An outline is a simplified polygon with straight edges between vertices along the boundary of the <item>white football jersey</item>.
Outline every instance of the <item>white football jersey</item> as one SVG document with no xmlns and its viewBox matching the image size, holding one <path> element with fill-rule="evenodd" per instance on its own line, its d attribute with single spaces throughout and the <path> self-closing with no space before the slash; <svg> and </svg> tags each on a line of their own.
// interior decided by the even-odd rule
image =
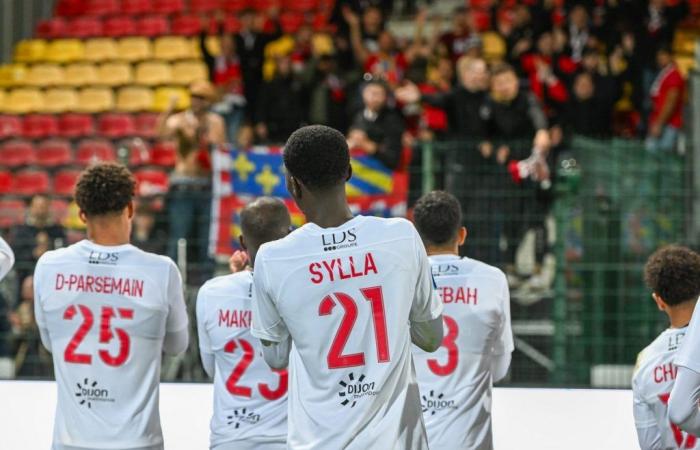
<svg viewBox="0 0 700 450">
<path fill-rule="evenodd" d="M 56 414 L 54 428 L 54 449 L 162 449 L 163 444 L 158 405 L 162 347 L 165 333 L 182 331 L 188 324 L 180 275 L 174 263 L 168 258 L 144 252 L 131 245 L 104 247 L 85 240 L 72 246 L 43 254 L 36 267 L 34 280 L 35 298 L 35 313 L 38 326 L 48 332 L 58 390 Z"/>
<path fill-rule="evenodd" d="M 214 355 L 215 366 L 214 381 L 214 410 L 211 425 L 211 447 L 216 448 L 227 442 L 231 448 L 240 448 L 243 444 L 252 448 L 286 447 L 287 427 L 287 396 L 288 380 L 287 371 L 272 371 L 262 357 L 260 341 L 250 334 L 253 285 L 253 275 L 249 270 L 234 274 L 218 277 L 205 283 L 199 291 L 197 302 L 197 321 L 200 351 L 204 354 Z"/>
<path fill-rule="evenodd" d="M 339 227 L 323 229 L 312 223 L 306 224 L 283 239 L 263 245 L 256 257 L 254 279 L 253 336 L 277 343 L 291 335 L 294 344 L 290 356 L 289 428 L 288 443 L 289 448 L 318 449 L 427 449 L 418 389 L 412 362 L 409 322 L 424 322 L 440 317 L 442 305 L 434 292 L 427 255 L 415 227 L 406 220 L 358 216 Z"/>
<path fill-rule="evenodd" d="M 678 350 L 685 339 L 688 328 L 670 328 L 661 333 L 652 343 L 639 353 L 632 381 L 633 399 L 633 409 L 636 428 L 641 429 L 652 427 L 656 428 L 660 434 L 660 440 L 661 448 L 665 450 L 686 449 L 700 449 L 697 438 L 684 432 L 670 421 L 667 406 L 677 372 L 677 368 L 672 361 L 680 354 Z"/>
<path fill-rule="evenodd" d="M 491 416 L 492 386 L 491 364 L 495 357 L 512 352 L 514 348 L 510 317 L 510 297 L 506 278 L 501 270 L 478 261 L 453 255 L 430 256 L 432 271 L 439 295 L 443 302 L 444 339 L 441 347 L 437 352 L 430 354 L 413 345 L 414 358 L 421 395 L 423 413 L 431 449 L 476 449 L 483 450 L 492 448 Z"/>
</svg>

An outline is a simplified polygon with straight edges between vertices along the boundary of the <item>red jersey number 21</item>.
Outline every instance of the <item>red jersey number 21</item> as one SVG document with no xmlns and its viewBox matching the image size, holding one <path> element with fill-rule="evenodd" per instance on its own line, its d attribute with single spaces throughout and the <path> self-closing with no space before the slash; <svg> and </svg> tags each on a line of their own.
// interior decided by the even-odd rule
<svg viewBox="0 0 700 450">
<path fill-rule="evenodd" d="M 343 354 L 347 341 L 358 317 L 358 305 L 355 299 L 348 294 L 337 292 L 326 296 L 320 302 L 318 312 L 319 316 L 331 315 L 336 305 L 340 305 L 343 310 L 343 316 L 339 327 L 330 347 L 327 357 L 328 369 L 335 369 L 365 365 L 365 356 L 363 352 L 348 354 Z M 369 302 L 372 316 L 378 363 L 390 361 L 387 327 L 384 306 L 382 288 L 376 285 L 375 287 L 359 289 L 365 300 Z"/>
</svg>

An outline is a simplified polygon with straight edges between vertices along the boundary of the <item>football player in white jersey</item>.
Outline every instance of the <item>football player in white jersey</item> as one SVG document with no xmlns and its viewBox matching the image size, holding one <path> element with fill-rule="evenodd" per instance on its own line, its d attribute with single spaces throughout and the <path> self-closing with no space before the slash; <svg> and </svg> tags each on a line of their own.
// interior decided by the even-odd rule
<svg viewBox="0 0 700 450">
<path fill-rule="evenodd" d="M 255 295 L 252 334 L 263 341 L 265 359 L 272 367 L 283 368 L 290 364 L 288 447 L 294 449 L 425 449 L 427 445 L 411 354 L 411 341 L 427 351 L 436 351 L 442 340 L 442 304 L 434 291 L 428 259 L 419 236 L 412 224 L 404 219 L 385 219 L 352 215 L 346 199 L 345 183 L 351 176 L 349 151 L 344 136 L 332 128 L 316 125 L 299 129 L 291 135 L 284 149 L 287 188 L 309 222 L 280 240 L 263 245 L 257 253 L 254 274 Z"/>
<path fill-rule="evenodd" d="M 700 445 L 694 435 L 682 432 L 669 416 L 669 397 L 676 380 L 677 368 L 674 364 L 674 359 L 682 358 L 681 344 L 691 335 L 686 336 L 696 302 L 700 292 L 700 255 L 686 248 L 678 246 L 668 246 L 660 249 L 650 256 L 644 270 L 645 281 L 652 292 L 652 297 L 660 310 L 666 313 L 669 319 L 669 327 L 658 336 L 652 343 L 639 353 L 632 382 L 633 396 L 633 409 L 639 444 L 643 450 L 700 449 Z"/>
<path fill-rule="evenodd" d="M 63 249 L 47 252 L 39 259 L 34 276 L 36 319 L 43 345 L 52 353 L 58 391 L 53 440 L 53 450 L 117 449 L 144 450 L 163 449 L 158 401 L 162 351 L 171 355 L 182 353 L 188 345 L 188 323 L 181 278 L 176 266 L 169 258 L 144 252 L 128 243 L 134 211 L 133 197 L 136 182 L 126 167 L 114 164 L 101 164 L 85 169 L 77 182 L 75 197 L 81 220 L 87 225 L 87 239 Z"/>
<path fill-rule="evenodd" d="M 211 448 L 217 450 L 239 450 L 252 449 L 269 450 L 286 448 L 287 428 L 287 398 L 288 376 L 286 370 L 271 370 L 262 358 L 260 341 L 250 335 L 250 331 L 253 285 L 253 273 L 247 269 L 233 274 L 214 278 L 203 285 L 199 292 L 197 302 L 197 324 L 201 357 L 206 372 L 214 378 L 214 411 L 211 423 Z M 254 261 L 258 248 L 264 243 L 282 238 L 288 234 L 291 223 L 286 206 L 280 200 L 268 197 L 261 197 L 246 206 L 241 212 L 240 217 L 242 234 L 241 243 L 248 253 L 250 261 Z"/>
<path fill-rule="evenodd" d="M 0 281 L 7 275 L 14 265 L 15 259 L 13 251 L 4 239 L 0 236 Z"/>
<path fill-rule="evenodd" d="M 462 225 L 462 212 L 458 199 L 445 191 L 434 191 L 420 198 L 414 208 L 414 222 L 425 244 L 439 294 L 444 304 L 443 316 L 445 329 L 441 350 L 431 355 L 414 346 L 413 351 L 422 402 L 422 407 L 430 448 L 449 450 L 455 449 L 488 450 L 493 448 L 491 420 L 492 384 L 506 376 L 514 347 L 510 317 L 510 297 L 505 274 L 497 268 L 470 258 L 459 256 L 459 248 L 466 239 L 467 231 Z"/>
</svg>

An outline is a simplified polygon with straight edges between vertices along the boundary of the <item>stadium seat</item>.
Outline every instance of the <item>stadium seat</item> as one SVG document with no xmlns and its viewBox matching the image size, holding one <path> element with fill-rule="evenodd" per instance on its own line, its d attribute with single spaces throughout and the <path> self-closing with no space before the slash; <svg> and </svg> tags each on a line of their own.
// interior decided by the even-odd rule
<svg viewBox="0 0 700 450">
<path fill-rule="evenodd" d="M 151 150 L 151 157 L 150 162 L 151 164 L 165 167 L 173 167 L 176 162 L 176 152 L 177 154 L 176 145 L 172 142 L 161 141 L 156 143 Z"/>
<path fill-rule="evenodd" d="M 137 25 L 139 35 L 152 38 L 169 34 L 170 26 L 169 22 L 166 17 L 158 15 L 152 15 L 141 18 L 138 22 Z"/>
<path fill-rule="evenodd" d="M 55 10 L 57 15 L 62 16 L 77 16 L 83 14 L 85 11 L 85 0 L 59 0 L 56 5 Z"/>
<path fill-rule="evenodd" d="M 48 168 L 52 168 L 67 165 L 72 162 L 72 152 L 70 143 L 67 140 L 58 138 L 53 138 L 41 142 L 36 148 L 36 164 Z"/>
<path fill-rule="evenodd" d="M 117 0 L 88 0 L 86 9 L 85 14 L 99 16 L 119 14 L 121 7 L 120 2 Z"/>
<path fill-rule="evenodd" d="M 4 170 L 0 170 L 0 194 L 6 194 L 10 192 L 13 184 L 11 172 Z M 6 201 L 3 201 L 1 196 L 0 199 L 0 218 L 1 218 L 5 210 Z M 0 226 L 0 228 L 4 228 L 4 226 Z"/>
<path fill-rule="evenodd" d="M 318 9 L 319 5 L 318 0 L 283 0 L 282 5 L 282 9 L 288 11 L 292 11 L 308 13 L 309 12 Z"/>
<path fill-rule="evenodd" d="M 178 96 L 177 109 L 183 110 L 189 108 L 190 104 L 190 99 L 189 92 L 183 88 L 173 87 L 163 87 L 156 89 L 153 110 L 159 112 L 163 112 L 167 110 L 170 103 L 170 99 L 174 96 Z"/>
<path fill-rule="evenodd" d="M 48 193 L 50 188 L 50 177 L 46 172 L 37 170 L 25 169 L 14 174 L 12 186 L 12 192 L 20 195 L 29 196 Z"/>
<path fill-rule="evenodd" d="M 70 113 L 68 114 L 64 114 L 59 117 L 59 135 L 66 138 L 78 138 L 93 135 L 95 131 L 94 121 L 91 115 L 85 114 Z"/>
<path fill-rule="evenodd" d="M 186 59 L 197 58 L 193 53 L 193 48 L 191 42 L 187 38 L 183 37 L 168 36 L 159 38 L 155 41 L 154 48 L 154 57 L 157 59 L 169 61 L 181 59 Z"/>
<path fill-rule="evenodd" d="M 77 111 L 85 113 L 98 113 L 108 111 L 114 109 L 114 95 L 112 90 L 108 88 L 84 88 L 79 93 L 79 99 Z"/>
<path fill-rule="evenodd" d="M 153 50 L 151 42 L 147 39 L 143 37 L 131 37 L 127 38 L 122 38 L 118 43 L 118 59 L 127 62 L 134 62 L 151 59 Z"/>
<path fill-rule="evenodd" d="M 78 164 L 85 166 L 101 161 L 116 161 L 116 152 L 112 143 L 109 141 L 102 139 L 90 139 L 81 142 L 76 150 L 75 161 Z"/>
<path fill-rule="evenodd" d="M 183 12 L 185 9 L 185 4 L 184 0 L 152 0 L 152 8 L 155 13 L 162 14 L 174 14 Z"/>
<path fill-rule="evenodd" d="M 134 174 L 137 184 L 136 191 L 138 196 L 146 197 L 156 195 L 167 194 L 169 183 L 167 172 L 153 169 L 139 169 Z"/>
<path fill-rule="evenodd" d="M 137 15 L 144 14 L 152 12 L 151 7 L 151 0 L 122 0 L 121 10 L 123 14 Z"/>
<path fill-rule="evenodd" d="M 191 0 L 190 5 L 190 10 L 195 13 L 207 13 L 212 12 L 218 10 L 222 8 L 222 4 L 221 0 Z"/>
<path fill-rule="evenodd" d="M 7 95 L 5 91 L 6 90 L 0 89 L 0 105 L 3 105 L 5 101 L 6 95 Z M 1 106 L 0 109 L 1 111 Z"/>
<path fill-rule="evenodd" d="M 208 70 L 205 64 L 200 61 L 194 60 L 189 61 L 183 61 L 175 63 L 172 68 L 172 83 L 179 85 L 189 86 L 193 81 L 208 80 L 209 78 Z"/>
<path fill-rule="evenodd" d="M 23 85 L 27 75 L 27 70 L 25 65 L 21 64 L 6 64 L 0 66 L 0 87 L 15 87 Z"/>
<path fill-rule="evenodd" d="M 23 123 L 23 136 L 32 139 L 39 139 L 53 136 L 58 134 L 58 121 L 55 116 L 48 114 L 33 114 L 25 117 Z"/>
<path fill-rule="evenodd" d="M 38 37 L 42 39 L 56 39 L 68 37 L 68 22 L 64 19 L 60 17 L 55 17 L 50 19 L 41 21 L 38 23 L 36 31 Z"/>
<path fill-rule="evenodd" d="M 67 169 L 57 172 L 54 176 L 53 193 L 60 196 L 72 196 L 74 192 L 75 186 L 80 175 L 80 171 L 72 169 Z"/>
<path fill-rule="evenodd" d="M 18 137 L 22 135 L 22 121 L 21 117 L 13 115 L 0 115 L 0 139 L 4 139 L 14 137 Z"/>
<path fill-rule="evenodd" d="M 222 4 L 221 8 L 226 11 L 239 12 L 249 7 L 249 3 L 248 0 L 222 0 Z"/>
<path fill-rule="evenodd" d="M 259 11 L 267 11 L 275 7 L 279 7 L 281 2 L 278 0 L 250 0 L 250 7 Z"/>
<path fill-rule="evenodd" d="M 186 15 L 179 15 L 172 19 L 171 26 L 172 34 L 183 36 L 194 36 L 199 34 L 202 28 L 202 24 L 200 18 L 196 16 Z"/>
<path fill-rule="evenodd" d="M 130 83 L 133 81 L 133 77 L 131 65 L 121 62 L 113 62 L 111 63 L 105 63 L 99 66 L 97 70 L 98 74 L 98 79 L 96 84 L 103 86 L 116 87 L 125 85 Z"/>
<path fill-rule="evenodd" d="M 47 42 L 44 40 L 36 39 L 34 40 L 22 40 L 15 46 L 14 59 L 15 62 L 26 63 L 31 63 L 43 61 L 47 51 Z"/>
<path fill-rule="evenodd" d="M 111 139 L 133 136 L 136 134 L 135 130 L 136 130 L 133 118 L 129 114 L 115 113 L 109 113 L 101 116 L 98 120 L 98 134 Z"/>
<path fill-rule="evenodd" d="M 695 60 L 694 56 L 682 56 L 678 55 L 674 58 L 679 70 L 684 77 L 687 77 L 690 71 L 696 67 Z"/>
<path fill-rule="evenodd" d="M 86 16 L 81 16 L 73 19 L 69 22 L 68 29 L 68 35 L 74 38 L 83 39 L 101 36 L 102 35 L 103 25 L 102 20 L 96 17 Z"/>
<path fill-rule="evenodd" d="M 35 64 L 27 71 L 27 75 L 24 83 L 30 86 L 41 87 L 57 86 L 64 84 L 64 70 L 61 66 L 54 64 Z"/>
<path fill-rule="evenodd" d="M 137 135 L 147 139 L 156 137 L 158 133 L 157 127 L 159 115 L 155 113 L 143 113 L 136 115 L 135 120 L 136 131 Z"/>
<path fill-rule="evenodd" d="M 0 200 L 0 228 L 5 229 L 12 227 L 14 225 L 20 224 L 24 220 L 26 207 L 24 202 L 20 200 Z M 10 173 L 0 171 L 0 194 L 5 194 L 10 192 L 12 185 L 12 178 Z"/>
<path fill-rule="evenodd" d="M 0 166 L 15 169 L 21 166 L 30 165 L 34 163 L 36 159 L 35 150 L 31 142 L 26 140 L 16 139 L 15 139 L 4 142 L 0 147 Z"/>
<path fill-rule="evenodd" d="M 173 75 L 170 64 L 157 61 L 147 61 L 139 64 L 136 68 L 136 83 L 141 85 L 150 86 L 156 86 L 171 83 Z"/>
<path fill-rule="evenodd" d="M 484 57 L 489 61 L 495 61 L 502 60 L 506 53 L 506 44 L 503 38 L 497 32 L 486 32 L 482 34 L 483 50 Z"/>
<path fill-rule="evenodd" d="M 153 108 L 154 100 L 154 96 L 153 92 L 150 88 L 133 86 L 129 86 L 120 89 L 117 94 L 117 102 L 116 109 L 125 112 L 134 112 L 149 111 Z"/>
<path fill-rule="evenodd" d="M 46 91 L 44 95 L 45 102 L 43 110 L 46 112 L 54 114 L 68 112 L 76 110 L 78 107 L 78 94 L 74 89 L 64 88 L 54 88 Z"/>
<path fill-rule="evenodd" d="M 237 33 L 240 29 L 240 22 L 236 16 L 230 15 L 224 19 L 224 25 L 223 23 L 224 32 L 229 33 Z"/>
<path fill-rule="evenodd" d="M 40 90 L 32 88 L 19 88 L 10 91 L 6 96 L 5 102 L 3 106 L 3 111 L 12 114 L 24 114 L 41 111 L 43 109 L 44 103 L 43 95 Z"/>
<path fill-rule="evenodd" d="M 280 17 L 280 25 L 284 33 L 292 34 L 296 32 L 301 26 L 305 20 L 303 14 L 298 12 L 284 12 Z"/>
<path fill-rule="evenodd" d="M 64 84 L 70 86 L 79 87 L 96 84 L 98 81 L 98 76 L 96 66 L 92 64 L 76 63 L 78 64 L 72 64 L 67 66 L 64 72 Z"/>
<path fill-rule="evenodd" d="M 80 61 L 84 58 L 85 51 L 83 42 L 78 39 L 58 39 L 50 42 L 47 47 L 45 57 L 46 61 L 63 64 Z"/>
<path fill-rule="evenodd" d="M 105 19 L 103 33 L 105 36 L 114 37 L 121 37 L 134 35 L 138 35 L 139 33 L 136 23 L 130 16 L 116 16 Z"/>
<path fill-rule="evenodd" d="M 85 41 L 85 50 L 84 59 L 87 61 L 99 63 L 100 62 L 118 59 L 119 51 L 118 46 L 115 40 L 110 38 L 98 38 Z"/>
</svg>

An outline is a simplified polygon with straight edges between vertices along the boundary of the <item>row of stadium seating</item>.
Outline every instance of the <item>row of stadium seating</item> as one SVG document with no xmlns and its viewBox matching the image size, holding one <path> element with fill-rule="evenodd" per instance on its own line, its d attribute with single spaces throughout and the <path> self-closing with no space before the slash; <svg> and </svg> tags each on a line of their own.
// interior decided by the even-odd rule
<svg viewBox="0 0 700 450">
<path fill-rule="evenodd" d="M 156 127 L 158 114 L 154 113 L 127 114 L 109 113 L 96 117 L 88 114 L 69 113 L 60 115 L 33 114 L 24 116 L 10 115 L 0 115 L 0 140 L 19 137 L 30 139 L 42 139 L 52 137 L 59 137 L 71 139 L 99 136 L 112 139 L 136 136 L 151 139 L 156 137 Z"/>
<path fill-rule="evenodd" d="M 118 150 L 114 143 L 106 139 L 87 139 L 73 145 L 67 140 L 59 138 L 50 138 L 35 144 L 30 141 L 18 139 L 9 140 L 0 144 L 0 166 L 9 169 L 15 169 L 27 166 L 43 167 L 48 169 L 76 165 L 85 167 L 97 161 L 116 161 L 118 157 Z M 176 148 L 172 143 L 164 142 L 156 142 L 152 146 L 144 141 L 139 141 L 138 146 L 128 142 L 121 143 L 118 147 L 125 152 L 124 158 L 131 167 L 148 165 L 172 168 L 176 161 Z"/>
<path fill-rule="evenodd" d="M 19 87 L 23 86 L 40 87 L 46 87 L 67 86 L 71 87 L 100 86 L 116 87 L 132 84 L 146 86 L 181 85 L 186 86 L 195 81 L 208 79 L 208 72 L 206 67 L 200 60 L 188 60 L 172 64 L 161 61 L 147 61 L 132 65 L 128 63 L 116 62 L 109 62 L 98 64 L 75 63 L 65 67 L 55 64 L 36 64 L 29 66 L 17 64 L 0 67 L 0 87 Z"/>
<path fill-rule="evenodd" d="M 27 205 L 25 201 L 20 199 L 10 199 L 0 198 L 0 229 L 9 229 L 11 226 L 23 223 L 26 217 Z M 59 223 L 63 223 L 64 219 L 69 215 L 69 202 L 61 198 L 52 198 L 50 208 L 53 218 Z"/>
<path fill-rule="evenodd" d="M 13 114 L 77 112 L 84 113 L 100 113 L 114 110 L 126 112 L 133 112 L 150 111 L 161 112 L 167 109 L 172 98 L 177 97 L 177 108 L 182 109 L 188 108 L 190 104 L 190 98 L 189 91 L 182 87 L 171 86 L 158 88 L 154 90 L 146 87 L 131 86 L 122 88 L 115 92 L 110 88 L 85 88 L 78 90 L 62 88 L 49 89 L 44 92 L 37 88 L 19 88 L 7 91 L 0 90 L 0 113 Z"/>
</svg>

